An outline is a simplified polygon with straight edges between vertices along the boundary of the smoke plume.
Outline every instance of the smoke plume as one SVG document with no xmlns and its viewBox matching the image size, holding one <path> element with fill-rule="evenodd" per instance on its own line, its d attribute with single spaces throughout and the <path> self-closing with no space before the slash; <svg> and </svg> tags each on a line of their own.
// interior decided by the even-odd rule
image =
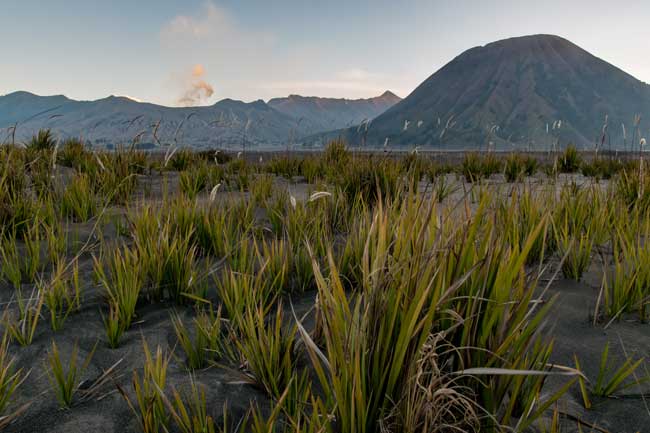
<svg viewBox="0 0 650 433">
<path fill-rule="evenodd" d="M 190 76 L 187 80 L 185 87 L 186 88 L 183 94 L 178 101 L 179 105 L 186 106 L 186 107 L 198 105 L 199 104 L 213 95 L 214 91 L 213 87 L 203 79 L 205 72 L 205 68 L 200 64 L 196 64 L 193 68 Z"/>
</svg>

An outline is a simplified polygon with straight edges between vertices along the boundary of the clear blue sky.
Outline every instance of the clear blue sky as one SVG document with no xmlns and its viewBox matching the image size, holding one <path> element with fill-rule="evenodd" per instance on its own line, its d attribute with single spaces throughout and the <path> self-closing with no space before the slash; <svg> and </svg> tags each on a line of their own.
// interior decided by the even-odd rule
<svg viewBox="0 0 650 433">
<path fill-rule="evenodd" d="M 167 105 L 178 105 L 187 93 L 204 105 L 226 97 L 249 101 L 293 94 L 341 97 L 369 97 L 389 89 L 404 97 L 418 84 L 465 49 L 507 37 L 538 33 L 560 34 L 644 81 L 650 81 L 650 56 L 646 53 L 650 34 L 650 1 L 631 0 L 624 2 L 573 0 L 499 0 L 489 1 L 467 0 L 337 0 L 321 1 L 299 0 L 146 0 L 0 0 L 0 95 L 21 89 L 40 94 L 64 94 L 76 99 L 95 99 L 115 94 Z"/>
</svg>

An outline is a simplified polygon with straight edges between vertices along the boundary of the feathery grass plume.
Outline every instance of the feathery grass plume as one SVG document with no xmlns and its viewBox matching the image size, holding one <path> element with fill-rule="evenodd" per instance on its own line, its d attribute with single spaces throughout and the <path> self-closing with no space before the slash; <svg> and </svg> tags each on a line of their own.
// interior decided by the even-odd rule
<svg viewBox="0 0 650 433">
<path fill-rule="evenodd" d="M 135 400 L 131 399 L 126 391 L 118 384 L 118 389 L 132 411 L 137 418 L 141 429 L 145 433 L 158 433 L 166 430 L 169 426 L 170 417 L 162 396 L 165 390 L 167 371 L 171 355 L 164 355 L 161 347 L 157 346 L 155 354 L 151 353 L 146 342 L 143 339 L 143 348 L 145 359 L 142 376 L 133 370 L 132 384 Z"/>
<path fill-rule="evenodd" d="M 46 370 L 57 399 L 62 407 L 69 407 L 72 405 L 74 396 L 79 388 L 80 379 L 90 363 L 95 352 L 96 346 L 92 349 L 86 357 L 81 365 L 78 365 L 78 357 L 79 347 L 75 342 L 67 362 L 63 363 L 56 342 L 52 341 L 52 345 L 50 350 L 47 355 Z"/>
<path fill-rule="evenodd" d="M 210 201 L 210 202 L 214 202 L 216 200 L 216 196 L 220 187 L 221 187 L 221 183 L 218 183 L 211 189 L 209 197 Z"/>
</svg>

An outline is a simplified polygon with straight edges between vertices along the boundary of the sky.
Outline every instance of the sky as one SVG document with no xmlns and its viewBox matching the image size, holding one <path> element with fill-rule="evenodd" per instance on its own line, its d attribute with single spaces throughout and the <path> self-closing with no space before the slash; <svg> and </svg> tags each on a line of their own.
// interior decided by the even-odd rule
<svg viewBox="0 0 650 433">
<path fill-rule="evenodd" d="M 93 100 L 116 94 L 167 106 L 208 105 L 226 97 L 247 101 L 297 94 L 309 96 L 360 98 L 376 96 L 388 89 L 403 97 L 442 66 L 466 49 L 505 38 L 540 33 L 558 34 L 642 80 L 650 83 L 650 57 L 646 54 L 650 35 L 650 1 L 552 0 L 331 0 L 327 1 L 295 0 L 0 0 L 0 95 L 23 89 L 41 95 L 63 94 L 74 99 Z"/>
</svg>

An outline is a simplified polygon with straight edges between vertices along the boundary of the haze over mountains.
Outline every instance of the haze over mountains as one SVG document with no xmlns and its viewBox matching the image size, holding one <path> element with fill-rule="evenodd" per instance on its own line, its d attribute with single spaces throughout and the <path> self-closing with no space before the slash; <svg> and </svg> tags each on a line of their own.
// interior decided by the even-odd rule
<svg viewBox="0 0 650 433">
<path fill-rule="evenodd" d="M 125 97 L 114 96 L 94 101 L 76 101 L 63 96 L 39 96 L 22 91 L 0 96 L 0 128 L 8 128 L 18 123 L 15 136 L 19 140 L 24 140 L 43 128 L 50 128 L 61 137 L 81 137 L 97 145 L 131 144 L 135 138 L 139 143 L 189 145 L 199 147 L 222 147 L 247 145 L 264 147 L 283 146 L 288 142 L 324 131 L 343 128 L 377 116 L 400 99 L 389 91 L 376 98 L 354 100 L 293 96 L 271 100 L 268 104 L 261 100 L 249 103 L 228 99 L 220 101 L 210 106 L 184 108 L 168 107 L 139 102 Z"/>
<path fill-rule="evenodd" d="M 111 97 L 95 101 L 75 101 L 62 96 L 41 97 L 25 92 L 17 92 L 0 97 L 0 128 L 7 128 L 18 122 L 17 137 L 26 137 L 45 127 L 51 128 L 61 136 L 81 136 L 96 144 L 129 143 L 137 136 L 141 142 L 183 144 L 197 146 L 239 146 L 244 142 L 261 147 L 285 146 L 287 142 L 305 146 L 321 145 L 332 137 L 343 136 L 353 146 L 382 147 L 386 142 L 392 147 L 422 147 L 438 149 L 483 149 L 488 148 L 546 150 L 556 142 L 562 146 L 571 141 L 580 147 L 627 148 L 638 145 L 639 137 L 650 135 L 650 86 L 560 37 L 549 35 L 534 35 L 508 39 L 469 49 L 458 56 L 428 78 L 403 100 L 388 91 L 376 98 L 353 100 L 292 96 L 248 103 L 227 99 L 207 107 L 173 108 L 138 102 L 122 97 Z M 642 120 L 637 132 L 634 123 L 635 115 L 640 115 Z"/>
</svg>

